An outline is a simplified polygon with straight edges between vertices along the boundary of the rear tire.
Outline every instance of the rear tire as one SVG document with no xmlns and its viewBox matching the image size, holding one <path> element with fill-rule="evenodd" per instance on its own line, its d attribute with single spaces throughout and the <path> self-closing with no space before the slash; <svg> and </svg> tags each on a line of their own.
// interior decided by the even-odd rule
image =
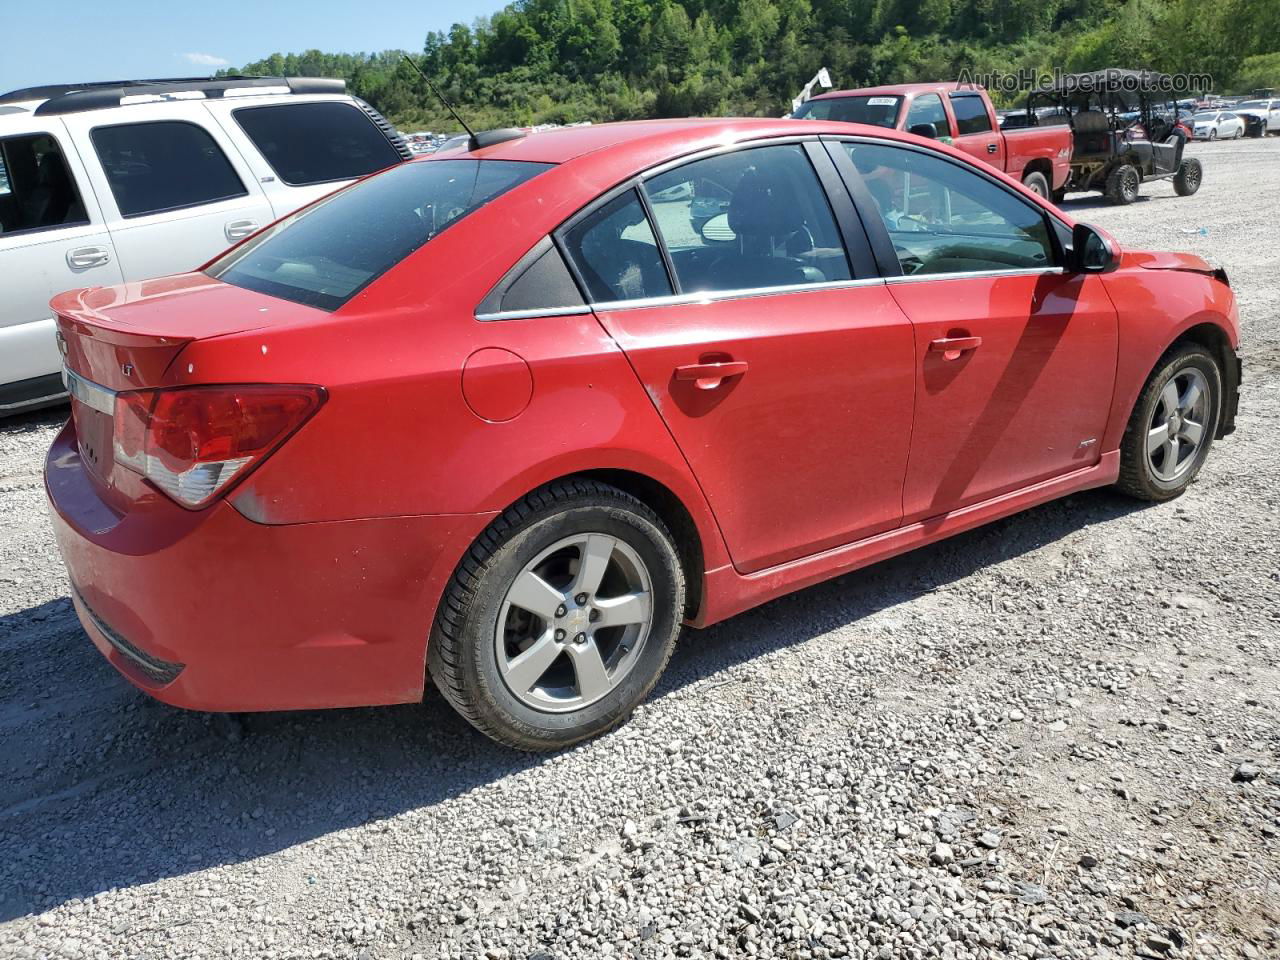
<svg viewBox="0 0 1280 960">
<path fill-rule="evenodd" d="M 1022 181 L 1024 186 L 1039 196 L 1048 199 L 1052 191 L 1048 181 L 1042 173 L 1036 172 L 1031 172 L 1026 175 Z"/>
<path fill-rule="evenodd" d="M 1202 166 L 1199 160 L 1195 158 L 1188 158 L 1183 160 L 1173 179 L 1174 191 L 1180 196 L 1190 196 L 1196 193 L 1201 186 L 1203 174 Z"/>
<path fill-rule="evenodd" d="M 1112 204 L 1125 205 L 1133 203 L 1139 195 L 1140 176 L 1136 167 L 1129 163 L 1123 163 L 1111 171 L 1107 178 L 1104 191 L 1106 197 Z"/>
<path fill-rule="evenodd" d="M 1160 503 L 1180 496 L 1196 478 L 1210 450 L 1222 414 L 1223 380 L 1218 361 L 1201 345 L 1191 343 L 1173 346 L 1161 359 L 1138 397 L 1121 443 L 1121 467 L 1116 486 L 1122 492 L 1142 500 Z"/>
<path fill-rule="evenodd" d="M 685 599 L 684 575 L 670 534 L 658 516 L 641 501 L 614 487 L 591 480 L 556 481 L 526 496 L 495 519 L 464 556 L 443 595 L 428 648 L 428 672 L 443 695 L 470 724 L 497 741 L 528 752 L 559 749 L 601 733 L 623 722 L 650 692 L 666 666 L 681 624 Z"/>
</svg>

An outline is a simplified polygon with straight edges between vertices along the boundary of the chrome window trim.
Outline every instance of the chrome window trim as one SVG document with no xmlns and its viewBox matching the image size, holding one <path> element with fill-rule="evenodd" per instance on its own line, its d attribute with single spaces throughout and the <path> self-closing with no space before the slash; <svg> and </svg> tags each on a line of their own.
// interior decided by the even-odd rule
<svg viewBox="0 0 1280 960">
<path fill-rule="evenodd" d="M 999 269 L 925 274 L 909 274 L 893 276 L 885 278 L 885 283 L 894 284 L 967 278 L 994 278 L 1016 276 L 1060 275 L 1065 273 L 1064 267 L 1041 267 L 1037 268 L 1013 268 L 1006 270 Z"/>
<path fill-rule="evenodd" d="M 114 415 L 116 392 L 86 379 L 64 366 L 62 370 L 62 378 L 69 394 L 76 399 L 93 409 L 110 416 Z"/>
<path fill-rule="evenodd" d="M 591 314 L 591 308 L 587 305 L 581 305 L 492 312 L 475 314 L 475 320 L 482 322 L 527 319 L 542 317 L 552 317 Z"/>
<path fill-rule="evenodd" d="M 815 291 L 821 291 L 883 285 L 886 281 L 882 276 L 849 280 L 831 281 L 807 284 L 794 284 L 764 287 L 709 291 L 694 291 L 668 296 L 599 302 L 591 306 L 594 311 L 611 311 L 637 309 L 652 307 L 690 305 Z"/>
</svg>

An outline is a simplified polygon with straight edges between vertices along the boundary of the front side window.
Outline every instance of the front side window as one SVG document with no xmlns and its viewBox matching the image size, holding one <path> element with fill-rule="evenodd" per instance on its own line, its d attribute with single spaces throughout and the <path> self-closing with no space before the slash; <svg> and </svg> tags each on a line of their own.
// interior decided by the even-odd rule
<svg viewBox="0 0 1280 960">
<path fill-rule="evenodd" d="M 642 205 L 634 190 L 629 190 L 594 210 L 567 230 L 564 236 L 565 245 L 592 302 L 602 302 L 648 298 L 670 295 L 673 291 L 657 242 Z"/>
<path fill-rule="evenodd" d="M 855 96 L 815 99 L 807 101 L 792 114 L 793 118 L 859 123 L 891 128 L 895 126 L 903 98 L 895 95 L 860 95 Z"/>
<path fill-rule="evenodd" d="M 951 100 L 952 109 L 955 116 L 958 135 L 976 134 L 990 131 L 992 127 L 985 103 L 979 95 L 967 94 L 965 95 L 952 95 Z"/>
<path fill-rule="evenodd" d="M 892 239 L 905 275 L 1027 270 L 1055 266 L 1056 256 L 1046 217 L 1041 210 L 980 175 L 946 159 L 910 149 L 862 143 L 844 143 Z"/>
<path fill-rule="evenodd" d="M 129 218 L 217 202 L 247 195 L 247 190 L 224 153 L 209 133 L 195 124 L 182 121 L 155 121 L 93 128 L 91 137 L 121 215 Z"/>
<path fill-rule="evenodd" d="M 644 186 L 660 233 L 668 251 L 681 292 L 720 291 L 850 280 L 849 262 L 832 212 L 818 177 L 800 144 L 788 144 L 744 149 L 695 161 L 649 179 Z"/>
<path fill-rule="evenodd" d="M 322 101 L 241 108 L 234 111 L 235 119 L 284 183 L 296 186 L 358 178 L 393 165 L 401 159 L 393 146 L 365 113 L 352 104 L 335 101 Z"/>
<path fill-rule="evenodd" d="M 212 264 L 208 273 L 223 282 L 327 310 L 335 310 L 376 279 L 447 228 L 490 201 L 550 168 L 553 164 L 492 160 L 459 159 L 408 163 L 340 191 L 318 203 L 298 211 Z"/>
<path fill-rule="evenodd" d="M 906 128 L 909 132 L 917 125 L 930 125 L 934 131 L 934 137 L 939 139 L 950 136 L 949 125 L 941 99 L 937 94 L 922 94 L 914 100 L 908 112 Z"/>
<path fill-rule="evenodd" d="M 82 199 L 58 142 L 51 134 L 39 133 L 0 139 L 0 235 L 22 232 L 44 231 L 89 222 Z"/>
</svg>

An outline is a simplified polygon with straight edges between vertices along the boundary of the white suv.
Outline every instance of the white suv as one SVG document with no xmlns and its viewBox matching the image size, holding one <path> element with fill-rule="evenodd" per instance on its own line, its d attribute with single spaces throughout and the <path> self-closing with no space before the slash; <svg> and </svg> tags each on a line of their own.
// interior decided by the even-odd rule
<svg viewBox="0 0 1280 960">
<path fill-rule="evenodd" d="M 334 79 L 234 77 L 38 87 L 0 95 L 0 415 L 56 401 L 64 395 L 49 299 L 68 288 L 138 281 L 194 269 L 245 236 L 354 179 L 410 158 L 408 147 L 380 115 Z"/>
</svg>

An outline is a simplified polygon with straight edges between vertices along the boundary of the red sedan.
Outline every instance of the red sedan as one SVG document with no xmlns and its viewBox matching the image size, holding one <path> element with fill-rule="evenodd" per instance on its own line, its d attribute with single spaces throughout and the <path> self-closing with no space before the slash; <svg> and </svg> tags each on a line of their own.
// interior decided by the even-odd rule
<svg viewBox="0 0 1280 960">
<path fill-rule="evenodd" d="M 478 729 L 517 748 L 554 749 L 617 725 L 657 682 L 682 623 L 701 627 L 788 592 L 1069 493 L 1110 484 L 1149 501 L 1176 497 L 1193 481 L 1214 441 L 1233 429 L 1239 377 L 1237 308 L 1225 275 L 1192 255 L 1127 252 L 998 173 L 949 148 L 883 129 L 817 121 L 670 120 L 504 135 L 378 174 L 282 220 L 191 275 L 69 293 L 54 300 L 74 414 L 47 456 L 46 485 L 79 616 L 96 646 L 132 683 L 169 704 L 221 712 L 416 702 L 428 677 Z"/>
</svg>

